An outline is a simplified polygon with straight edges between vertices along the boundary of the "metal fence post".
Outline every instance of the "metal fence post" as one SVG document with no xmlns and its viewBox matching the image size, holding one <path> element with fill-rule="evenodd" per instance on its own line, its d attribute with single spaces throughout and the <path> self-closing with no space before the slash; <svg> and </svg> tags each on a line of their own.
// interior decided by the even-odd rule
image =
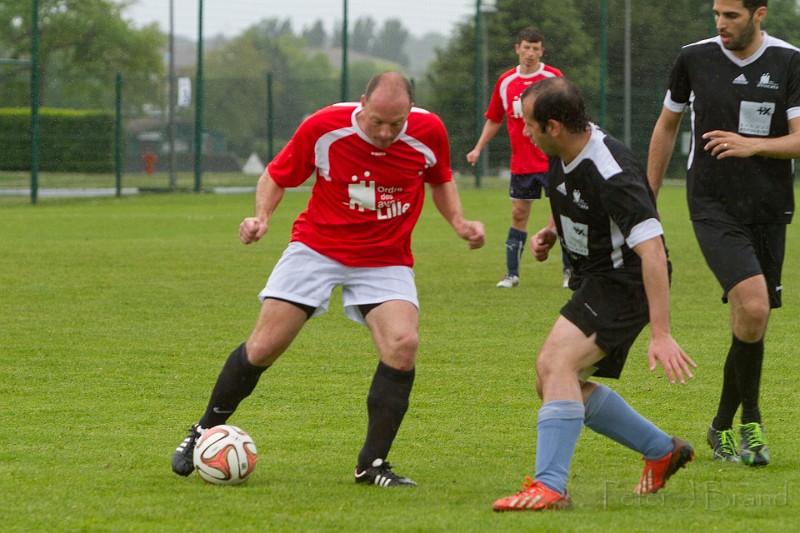
<svg viewBox="0 0 800 533">
<path fill-rule="evenodd" d="M 116 196 L 121 197 L 122 169 L 122 91 L 123 81 L 121 72 L 117 72 L 115 82 L 115 176 Z"/>
<path fill-rule="evenodd" d="M 197 78 L 195 122 L 195 175 L 194 192 L 200 192 L 202 183 L 202 160 L 203 150 L 202 146 L 203 136 L 203 0 L 199 0 L 198 31 Z"/>
<path fill-rule="evenodd" d="M 39 135 L 39 95 L 40 89 L 39 66 L 39 40 L 38 17 L 38 0 L 33 0 L 32 17 L 31 86 L 31 192 L 31 203 L 36 205 L 38 197 L 38 181 L 39 159 L 40 140 Z"/>
</svg>

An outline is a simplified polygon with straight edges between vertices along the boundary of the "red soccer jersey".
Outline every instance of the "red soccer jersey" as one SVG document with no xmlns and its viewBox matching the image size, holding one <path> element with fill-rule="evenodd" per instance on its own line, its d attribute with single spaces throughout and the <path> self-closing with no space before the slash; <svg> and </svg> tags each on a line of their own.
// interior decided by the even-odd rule
<svg viewBox="0 0 800 533">
<path fill-rule="evenodd" d="M 391 146 L 384 150 L 376 148 L 357 124 L 356 115 L 362 108 L 356 103 L 345 103 L 323 108 L 303 122 L 289 142 L 267 167 L 270 176 L 280 187 L 300 186 L 316 169 L 316 179 L 307 208 L 294 222 L 291 240 L 301 242 L 318 252 L 345 265 L 357 267 L 412 266 L 411 235 L 422 209 L 425 195 L 425 183 L 440 183 L 452 180 L 448 139 L 445 128 L 438 116 L 419 108 L 413 108 L 403 129 Z"/>
<path fill-rule="evenodd" d="M 518 66 L 506 72 L 499 77 L 494 88 L 485 117 L 489 120 L 500 123 L 506 116 L 511 148 L 510 172 L 514 174 L 542 173 L 548 171 L 548 165 L 547 156 L 523 134 L 524 126 L 520 96 L 525 89 L 532 84 L 549 77 L 562 77 L 561 71 L 541 63 L 539 69 L 530 74 L 520 74 Z"/>
</svg>

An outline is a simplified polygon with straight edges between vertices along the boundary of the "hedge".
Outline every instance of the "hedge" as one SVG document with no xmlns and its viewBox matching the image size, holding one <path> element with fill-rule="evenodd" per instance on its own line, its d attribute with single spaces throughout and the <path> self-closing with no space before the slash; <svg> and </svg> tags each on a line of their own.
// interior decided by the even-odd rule
<svg viewBox="0 0 800 533">
<path fill-rule="evenodd" d="M 114 171 L 114 147 L 115 119 L 113 113 L 102 111 L 41 108 L 39 115 L 40 133 L 39 170 L 46 171 L 104 173 Z M 31 169 L 31 111 L 26 108 L 0 108 L 0 170 L 15 171 L 26 171 Z"/>
</svg>

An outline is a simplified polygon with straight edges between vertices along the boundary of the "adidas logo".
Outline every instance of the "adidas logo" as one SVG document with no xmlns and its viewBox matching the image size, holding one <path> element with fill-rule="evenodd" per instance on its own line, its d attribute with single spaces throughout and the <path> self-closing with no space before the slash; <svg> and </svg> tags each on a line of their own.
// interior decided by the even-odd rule
<svg viewBox="0 0 800 533">
<path fill-rule="evenodd" d="M 747 79 L 744 74 L 740 74 L 737 78 L 734 79 L 732 83 L 735 84 L 742 85 L 746 85 L 749 83 Z"/>
<path fill-rule="evenodd" d="M 567 194 L 566 188 L 564 183 L 562 183 L 557 186 L 557 191 L 563 195 L 566 196 Z"/>
</svg>

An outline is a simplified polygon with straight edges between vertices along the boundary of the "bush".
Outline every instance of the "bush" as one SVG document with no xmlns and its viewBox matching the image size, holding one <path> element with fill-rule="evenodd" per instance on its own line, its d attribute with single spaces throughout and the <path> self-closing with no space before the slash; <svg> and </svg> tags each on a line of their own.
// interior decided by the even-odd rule
<svg viewBox="0 0 800 533">
<path fill-rule="evenodd" d="M 96 173 L 101 172 L 112 172 L 114 168 L 114 114 L 103 111 L 94 111 L 41 108 L 39 115 L 40 146 L 39 153 L 39 169 L 45 171 Z M 0 108 L 0 145 L 3 149 L 0 153 L 0 170 L 21 171 L 31 170 L 31 114 L 28 108 Z"/>
</svg>

